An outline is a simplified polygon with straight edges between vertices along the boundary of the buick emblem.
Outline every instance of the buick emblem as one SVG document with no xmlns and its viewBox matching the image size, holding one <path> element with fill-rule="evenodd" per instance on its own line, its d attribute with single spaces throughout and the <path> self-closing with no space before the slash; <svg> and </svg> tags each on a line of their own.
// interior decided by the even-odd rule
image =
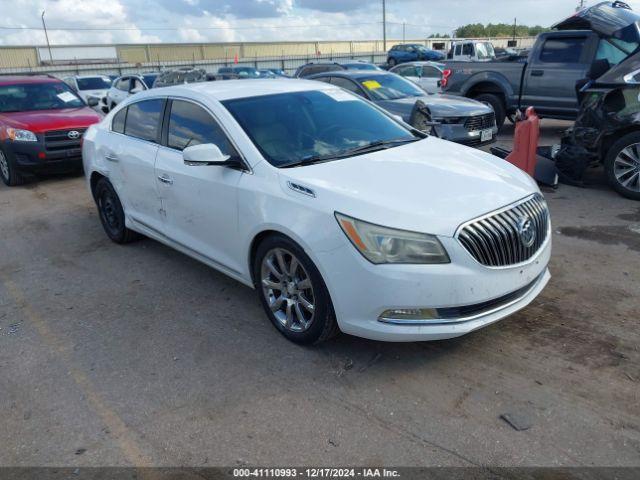
<svg viewBox="0 0 640 480">
<path fill-rule="evenodd" d="M 72 130 L 67 133 L 68 138 L 71 139 L 76 139 L 80 138 L 81 135 L 80 132 L 76 131 L 77 130 Z"/>
<path fill-rule="evenodd" d="M 518 232 L 522 245 L 526 248 L 531 247 L 534 243 L 536 239 L 536 234 L 537 234 L 535 226 L 529 216 L 522 216 L 518 221 Z"/>
</svg>

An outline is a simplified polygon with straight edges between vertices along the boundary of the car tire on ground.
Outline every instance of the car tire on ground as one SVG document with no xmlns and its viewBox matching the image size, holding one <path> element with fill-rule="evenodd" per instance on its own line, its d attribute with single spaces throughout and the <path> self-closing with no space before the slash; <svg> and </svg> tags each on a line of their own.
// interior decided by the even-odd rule
<svg viewBox="0 0 640 480">
<path fill-rule="evenodd" d="M 24 183 L 24 177 L 20 174 L 10 158 L 4 151 L 5 150 L 0 149 L 0 177 L 4 183 L 8 186 L 15 186 L 20 185 Z"/>
<path fill-rule="evenodd" d="M 506 117 L 506 109 L 503 101 L 497 94 L 480 94 L 474 97 L 475 100 L 484 103 L 493 108 L 495 114 L 497 129 L 501 129 L 505 121 Z"/>
<path fill-rule="evenodd" d="M 335 336 L 339 331 L 330 295 L 319 271 L 301 247 L 285 235 L 275 234 L 263 240 L 257 247 L 253 268 L 255 285 L 262 305 L 267 315 L 275 327 L 288 339 L 299 344 L 310 344 L 319 343 Z"/>
<path fill-rule="evenodd" d="M 395 58 L 388 58 L 387 62 L 390 67 L 392 67 L 396 66 L 398 62 L 397 61 Z"/>
<path fill-rule="evenodd" d="M 640 132 L 632 132 L 622 137 L 613 144 L 607 152 L 604 161 L 604 165 L 609 185 L 621 195 L 627 198 L 635 200 L 640 200 Z"/>
<path fill-rule="evenodd" d="M 125 224 L 125 214 L 118 196 L 115 190 L 107 178 L 102 178 L 97 183 L 94 190 L 94 196 L 101 222 L 106 233 L 109 238 L 116 243 L 123 244 L 132 242 L 141 238 L 140 234 L 127 228 Z"/>
</svg>

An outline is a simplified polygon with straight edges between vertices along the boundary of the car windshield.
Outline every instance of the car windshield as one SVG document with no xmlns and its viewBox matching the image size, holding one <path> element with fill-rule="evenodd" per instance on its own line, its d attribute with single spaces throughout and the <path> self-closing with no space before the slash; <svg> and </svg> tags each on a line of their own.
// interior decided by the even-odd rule
<svg viewBox="0 0 640 480">
<path fill-rule="evenodd" d="M 77 81 L 78 89 L 82 91 L 87 90 L 102 90 L 109 89 L 111 85 L 111 80 L 107 77 L 88 77 L 86 78 L 78 78 Z"/>
<path fill-rule="evenodd" d="M 369 93 L 373 100 L 393 100 L 411 97 L 424 96 L 425 92 L 411 82 L 406 80 L 401 77 L 394 74 L 384 74 L 370 77 L 361 77 L 357 80 Z"/>
<path fill-rule="evenodd" d="M 477 43 L 476 46 L 477 55 L 478 59 L 488 59 L 495 58 L 495 52 L 494 48 L 492 44 L 487 42 Z"/>
<path fill-rule="evenodd" d="M 282 167 L 314 162 L 320 159 L 328 161 L 331 157 L 350 156 L 355 149 L 365 149 L 372 144 L 390 146 L 419 139 L 414 134 L 374 107 L 350 93 L 336 88 L 226 100 L 223 104 L 241 126 L 271 165 Z"/>
<path fill-rule="evenodd" d="M 147 74 L 142 76 L 144 83 L 148 86 L 146 87 L 152 88 L 155 81 L 159 74 Z"/>
<path fill-rule="evenodd" d="M 10 112 L 44 110 L 50 110 L 70 108 L 76 108 L 84 106 L 84 102 L 63 82 L 48 82 L 44 83 L 30 83 L 11 85 L 4 85 L 0 86 L 0 112 Z"/>
<path fill-rule="evenodd" d="M 242 77 L 249 77 L 256 78 L 260 77 L 260 72 L 256 69 L 252 67 L 237 67 L 232 71 L 236 74 Z"/>
</svg>

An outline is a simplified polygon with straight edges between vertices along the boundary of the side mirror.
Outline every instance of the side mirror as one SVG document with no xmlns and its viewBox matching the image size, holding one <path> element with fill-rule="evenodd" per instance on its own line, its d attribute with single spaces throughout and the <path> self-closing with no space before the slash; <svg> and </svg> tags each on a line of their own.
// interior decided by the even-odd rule
<svg viewBox="0 0 640 480">
<path fill-rule="evenodd" d="M 99 98 L 91 96 L 87 98 L 87 105 L 91 107 L 94 107 L 98 105 L 99 103 Z"/>
<path fill-rule="evenodd" d="M 188 147 L 183 150 L 183 159 L 185 164 L 191 166 L 221 165 L 225 165 L 231 157 L 222 153 L 219 147 L 214 144 L 210 143 L 208 144 L 201 144 Z"/>
</svg>

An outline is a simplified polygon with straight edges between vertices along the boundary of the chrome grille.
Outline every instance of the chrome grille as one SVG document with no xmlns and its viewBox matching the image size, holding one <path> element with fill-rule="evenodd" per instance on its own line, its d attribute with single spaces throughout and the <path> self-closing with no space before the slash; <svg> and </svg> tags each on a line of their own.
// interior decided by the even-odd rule
<svg viewBox="0 0 640 480">
<path fill-rule="evenodd" d="M 457 237 L 466 250 L 481 264 L 491 267 L 498 267 L 518 264 L 526 261 L 535 255 L 547 239 L 549 232 L 549 216 L 546 203 L 540 194 L 536 194 L 514 205 L 465 224 L 458 232 Z M 536 233 L 531 245 L 527 246 L 521 232 L 522 226 L 528 218 Z"/>
<path fill-rule="evenodd" d="M 495 112 L 490 112 L 492 113 L 468 117 L 464 124 L 466 131 L 475 131 L 493 128 L 496 124 L 495 119 Z"/>
<path fill-rule="evenodd" d="M 82 140 L 82 136 L 86 130 L 86 128 L 77 128 L 75 129 L 49 131 L 45 132 L 44 138 L 45 140 L 45 147 L 47 151 L 55 151 L 81 148 Z M 75 130 L 80 133 L 80 137 L 74 139 L 68 138 L 68 133 Z"/>
</svg>

